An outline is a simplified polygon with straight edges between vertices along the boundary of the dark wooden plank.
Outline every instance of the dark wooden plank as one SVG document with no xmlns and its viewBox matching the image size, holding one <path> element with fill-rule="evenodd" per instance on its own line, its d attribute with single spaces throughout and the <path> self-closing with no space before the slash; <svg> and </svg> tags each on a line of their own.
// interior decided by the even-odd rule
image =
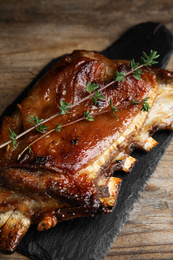
<svg viewBox="0 0 173 260">
<path fill-rule="evenodd" d="M 75 0 L 66 1 L 62 0 L 56 1 L 26 1 L 8 0 L 1 2 L 0 9 L 0 90 L 1 95 L 0 100 L 0 114 L 8 106 L 35 77 L 39 72 L 49 61 L 62 54 L 71 52 L 74 49 L 81 48 L 101 51 L 110 45 L 113 41 L 119 38 L 125 30 L 134 25 L 141 22 L 150 20 L 158 22 L 170 18 L 173 11 L 173 5 L 172 1 L 160 1 L 156 0 L 150 1 L 137 0 L 127 1 L 114 1 L 98 0 L 94 1 L 90 0 L 83 3 L 79 0 Z M 169 198 L 171 190 L 168 186 L 169 179 L 172 180 L 172 160 L 173 142 L 169 148 L 156 171 L 156 177 L 152 177 L 152 181 L 148 188 L 150 192 L 146 190 L 140 201 L 135 206 L 134 210 L 131 215 L 121 234 L 116 240 L 108 259 L 151 259 L 151 258 L 158 259 L 162 257 L 169 260 L 170 254 L 169 247 L 171 251 L 173 247 L 169 241 L 171 232 L 172 214 L 173 208 Z M 159 214 L 159 205 L 163 205 L 163 201 L 167 203 L 168 207 L 166 210 L 163 206 L 160 210 L 166 212 L 159 217 L 159 223 L 154 216 Z M 153 200 L 153 195 L 156 191 L 156 197 L 153 202 L 158 206 L 158 211 L 149 202 Z M 159 233 L 159 244 L 157 244 L 157 233 L 155 230 L 165 229 L 165 232 Z M 140 241 L 148 240 L 148 247 L 145 245 L 146 251 Z M 163 173 L 169 173 L 167 177 L 168 182 L 163 181 Z M 138 234 L 134 236 L 135 242 L 135 246 L 131 235 L 136 229 Z M 166 26 L 173 32 L 173 22 Z M 119 245 L 123 244 L 126 239 L 126 249 Z M 171 61 L 168 66 L 173 69 L 173 61 Z M 153 239 L 150 239 L 151 232 L 155 234 Z M 14 259 L 19 254 L 14 254 L 10 259 Z M 147 229 L 144 237 L 140 235 Z M 138 249 L 143 250 L 143 255 Z M 118 257 L 116 247 L 118 247 Z M 147 217 L 150 212 L 150 218 Z M 167 239 L 167 245 L 164 246 Z"/>
</svg>

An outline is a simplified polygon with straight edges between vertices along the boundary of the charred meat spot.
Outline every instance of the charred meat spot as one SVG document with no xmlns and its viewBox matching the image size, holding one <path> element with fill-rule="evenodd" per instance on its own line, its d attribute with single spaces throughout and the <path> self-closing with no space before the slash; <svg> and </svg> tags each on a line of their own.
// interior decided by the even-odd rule
<svg viewBox="0 0 173 260">
<path fill-rule="evenodd" d="M 34 164 L 37 165 L 45 165 L 47 161 L 47 157 L 43 157 L 39 156 L 35 158 L 35 160 Z"/>
<path fill-rule="evenodd" d="M 109 197 L 109 190 L 107 186 L 100 186 L 98 192 L 98 194 L 102 197 Z"/>
<path fill-rule="evenodd" d="M 119 86 L 119 82 L 116 82 L 112 84 L 110 88 L 113 89 L 113 90 L 118 88 Z"/>
<path fill-rule="evenodd" d="M 76 145 L 78 142 L 79 137 L 76 138 L 70 141 L 72 143 L 70 144 Z"/>
</svg>

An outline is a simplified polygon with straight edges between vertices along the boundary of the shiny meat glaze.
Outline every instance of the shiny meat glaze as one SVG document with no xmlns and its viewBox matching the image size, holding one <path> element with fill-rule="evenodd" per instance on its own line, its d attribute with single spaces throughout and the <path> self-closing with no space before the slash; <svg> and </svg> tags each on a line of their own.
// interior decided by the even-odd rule
<svg viewBox="0 0 173 260">
<path fill-rule="evenodd" d="M 162 69 L 147 68 L 149 72 L 155 75 L 158 83 L 158 88 L 157 95 L 154 101 L 151 109 L 148 114 L 148 116 L 142 128 L 138 133 L 132 140 L 130 144 L 114 159 L 113 163 L 115 168 L 127 172 L 129 172 L 135 163 L 136 159 L 130 156 L 129 155 L 134 148 L 139 148 L 144 150 L 148 152 L 156 146 L 159 143 L 151 137 L 155 132 L 159 130 L 163 130 L 167 129 L 173 131 L 173 73 Z"/>
<path fill-rule="evenodd" d="M 132 106 L 132 99 L 141 101 L 147 97 L 151 97 L 148 101 L 151 107 L 158 107 L 153 105 L 157 99 L 162 100 L 164 90 L 160 91 L 161 81 L 163 89 L 169 85 L 168 91 L 172 91 L 172 75 L 158 69 L 144 68 L 142 78 L 139 82 L 130 74 L 124 82 L 115 83 L 103 91 L 106 100 L 99 101 L 95 106 L 91 98 L 70 110 L 70 114 L 60 115 L 45 124 L 50 129 L 54 128 L 57 123 L 68 123 L 82 117 L 87 110 L 93 113 L 100 113 L 110 109 L 110 97 L 118 110 L 117 114 L 117 121 L 111 112 L 103 113 L 95 117 L 93 122 L 84 120 L 61 129 L 60 133 L 53 132 L 32 145 L 33 152 L 27 150 L 18 161 L 17 157 L 23 149 L 34 140 L 39 137 L 40 133 L 34 130 L 19 140 L 17 147 L 8 146 L 0 150 L 0 165 L 1 169 L 0 178 L 1 182 L 0 193 L 0 249 L 13 251 L 32 223 L 38 223 L 38 230 L 44 230 L 54 226 L 59 221 L 66 220 L 76 217 L 86 216 L 111 212 L 111 210 L 115 205 L 122 179 L 113 177 L 113 171 L 121 168 L 128 172 L 136 160 L 128 155 L 133 146 L 144 147 L 137 140 L 139 134 L 142 135 L 143 124 L 147 124 L 150 113 L 141 111 L 141 104 Z M 94 82 L 101 87 L 112 80 L 116 70 L 126 72 L 130 70 L 128 61 L 112 61 L 97 53 L 85 51 L 74 51 L 71 55 L 67 56 L 56 64 L 52 68 L 35 86 L 28 96 L 18 107 L 13 116 L 4 118 L 0 134 L 0 144 L 9 140 L 9 127 L 18 134 L 32 126 L 27 120 L 31 116 L 46 119 L 58 112 L 58 106 L 61 98 L 64 102 L 75 104 L 88 95 L 86 88 L 87 82 Z M 165 128 L 172 124 L 172 111 L 169 120 L 165 120 Z M 157 125 L 150 119 L 148 132 Z M 163 117 L 167 116 L 166 108 Z"/>
</svg>

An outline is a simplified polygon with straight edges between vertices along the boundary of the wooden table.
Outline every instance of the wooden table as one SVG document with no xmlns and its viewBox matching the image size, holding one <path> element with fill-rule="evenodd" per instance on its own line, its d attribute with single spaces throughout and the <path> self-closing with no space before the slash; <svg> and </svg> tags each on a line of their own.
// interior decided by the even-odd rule
<svg viewBox="0 0 173 260">
<path fill-rule="evenodd" d="M 173 2 L 170 0 L 155 0 L 151 1 L 145 0 L 118 1 L 98 0 L 93 1 L 91 0 L 84 1 L 76 0 L 60 0 L 56 1 L 50 0 L 6 0 L 0 2 L 0 109 L 0 114 L 11 103 L 34 78 L 45 65 L 53 59 L 65 53 L 69 53 L 75 49 L 101 50 L 108 46 L 130 27 L 140 22 L 151 21 L 161 22 L 172 17 L 173 13 Z M 135 205 L 129 219 L 116 240 L 113 245 L 105 260 L 146 259 L 173 259 L 173 152 L 173 141 L 168 148 L 164 156 L 148 184 L 143 194 L 140 199 Z M 16 253 L 10 256 L 0 254 L 0 259 L 22 260 L 28 259 Z M 173 57 L 168 65 L 168 69 L 173 69 Z M 173 33 L 173 22 L 166 25 Z"/>
</svg>

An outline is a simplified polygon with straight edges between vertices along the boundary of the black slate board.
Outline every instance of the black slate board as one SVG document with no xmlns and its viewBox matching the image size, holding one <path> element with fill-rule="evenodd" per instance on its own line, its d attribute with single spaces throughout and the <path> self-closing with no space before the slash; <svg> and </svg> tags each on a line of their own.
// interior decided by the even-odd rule
<svg viewBox="0 0 173 260">
<path fill-rule="evenodd" d="M 129 214 L 133 207 L 134 203 L 140 196 L 149 178 L 154 171 L 165 150 L 172 138 L 172 134 L 168 131 L 164 131 L 156 134 L 154 137 L 160 144 L 148 154 L 138 150 L 133 152 L 133 156 L 137 158 L 138 160 L 130 175 L 124 175 L 123 182 L 116 208 L 114 210 L 111 214 L 99 216 L 76 219 L 70 221 L 59 223 L 54 228 L 44 232 L 38 232 L 35 225 L 32 226 L 27 233 L 18 247 L 17 251 L 35 260 L 100 260 L 104 258 L 108 252 L 112 243 L 120 231 L 123 225 L 128 218 Z M 129 30 L 118 40 L 101 53 L 109 58 L 130 59 L 135 58 L 136 62 L 144 49 L 147 53 L 152 49 L 157 50 L 160 55 L 158 66 L 163 68 L 167 65 L 173 49 L 173 35 L 163 26 L 153 35 L 154 28 L 159 24 L 151 22 L 147 22 L 133 27 Z"/>
</svg>

